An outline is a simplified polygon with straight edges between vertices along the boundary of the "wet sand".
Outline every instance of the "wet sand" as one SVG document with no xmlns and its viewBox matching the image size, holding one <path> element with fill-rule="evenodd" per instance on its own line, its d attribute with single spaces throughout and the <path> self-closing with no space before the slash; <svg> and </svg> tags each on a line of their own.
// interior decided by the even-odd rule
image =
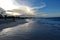
<svg viewBox="0 0 60 40">
<path fill-rule="evenodd" d="M 26 20 L 29 22 L 26 23 L 17 25 L 13 27 L 9 27 L 4 29 L 0 32 L 0 40 L 60 40 L 60 27 L 59 23 L 54 22 L 56 23 L 52 23 L 52 20 L 51 22 L 49 21 L 50 22 L 42 21 L 38 21 Z"/>
</svg>

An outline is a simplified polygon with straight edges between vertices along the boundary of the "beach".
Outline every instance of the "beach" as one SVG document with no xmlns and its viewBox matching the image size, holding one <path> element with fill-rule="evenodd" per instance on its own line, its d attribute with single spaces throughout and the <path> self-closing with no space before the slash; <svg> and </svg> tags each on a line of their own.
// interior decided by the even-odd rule
<svg viewBox="0 0 60 40">
<path fill-rule="evenodd" d="M 27 22 L 26 22 L 22 20 L 21 21 L 20 20 L 18 21 L 14 22 L 10 24 L 10 27 L 6 27 L 1 29 L 0 34 L 0 40 L 60 40 L 60 22 L 59 24 L 60 20 L 59 22 L 53 21 L 44 21 L 41 19 L 26 19 Z M 16 25 L 16 26 L 11 26 L 12 25 Z M 20 21 L 20 23 L 18 22 Z M 22 21 L 22 25 L 21 23 Z M 6 23 L 5 25 L 7 25 Z M 15 24 L 19 24 L 17 25 Z M 2 27 L 1 25 L 0 27 Z M 2 23 L 2 25 L 3 25 L 3 24 Z M 8 25 L 9 25 L 9 24 L 8 23 Z"/>
</svg>

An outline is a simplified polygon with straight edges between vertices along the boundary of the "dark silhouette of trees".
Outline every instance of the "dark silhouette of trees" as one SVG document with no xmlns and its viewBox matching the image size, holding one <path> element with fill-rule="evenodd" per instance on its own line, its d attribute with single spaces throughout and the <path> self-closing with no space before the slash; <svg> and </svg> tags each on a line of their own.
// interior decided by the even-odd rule
<svg viewBox="0 0 60 40">
<path fill-rule="evenodd" d="M 7 15 L 4 15 L 5 20 L 7 20 Z"/>
<path fill-rule="evenodd" d="M 1 17 L 2 17 L 1 13 L 0 16 Z"/>
<path fill-rule="evenodd" d="M 13 16 L 9 16 L 7 15 L 5 10 L 2 8 L 0 8 L 0 19 L 6 19 L 4 20 L 11 19 L 14 21 L 15 21 L 15 17 Z"/>
<path fill-rule="evenodd" d="M 9 16 L 7 15 L 5 10 L 2 8 L 0 8 L 0 19 L 6 19 L 4 20 L 11 19 L 14 21 L 16 20 L 14 19 L 29 19 L 33 17 L 26 17 L 14 16 Z M 11 10 L 10 12 L 12 12 Z"/>
<path fill-rule="evenodd" d="M 6 11 L 2 8 L 0 8 L 0 18 L 3 19 L 5 12 Z"/>
</svg>

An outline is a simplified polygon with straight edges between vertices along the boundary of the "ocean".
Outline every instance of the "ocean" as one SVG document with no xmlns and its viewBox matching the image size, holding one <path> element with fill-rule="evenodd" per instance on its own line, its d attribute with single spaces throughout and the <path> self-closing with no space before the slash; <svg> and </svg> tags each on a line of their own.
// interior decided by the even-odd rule
<svg viewBox="0 0 60 40">
<path fill-rule="evenodd" d="M 46 18 L 48 19 L 44 18 L 40 19 L 41 18 L 37 18 L 35 19 L 25 19 L 27 22 L 14 26 L 6 28 L 3 28 L 0 32 L 0 40 L 60 40 L 60 18 Z M 24 20 L 23 18 L 22 20 Z M 20 21 L 21 21 L 21 20 L 20 19 Z M 11 24 L 12 24 L 12 23 L 11 22 Z"/>
</svg>

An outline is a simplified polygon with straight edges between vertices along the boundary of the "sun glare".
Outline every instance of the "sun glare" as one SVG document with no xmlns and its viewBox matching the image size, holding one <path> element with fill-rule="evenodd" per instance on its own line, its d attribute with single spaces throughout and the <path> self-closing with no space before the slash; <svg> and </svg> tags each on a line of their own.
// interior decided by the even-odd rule
<svg viewBox="0 0 60 40">
<path fill-rule="evenodd" d="M 18 16 L 22 15 L 22 14 L 15 12 L 6 12 L 8 16 Z"/>
<path fill-rule="evenodd" d="M 16 8 L 16 7 L 13 3 L 12 1 L 14 0 L 0 0 L 0 7 L 1 7 L 6 10 L 10 10 Z"/>
<path fill-rule="evenodd" d="M 22 15 L 23 14 L 17 13 L 16 12 L 11 15 L 16 16 Z"/>
<path fill-rule="evenodd" d="M 11 12 L 13 13 L 9 12 L 9 14 L 14 16 L 23 14 L 24 13 L 30 15 L 34 15 L 34 10 L 31 9 L 31 7 L 23 5 L 20 5 L 16 6 L 13 2 L 13 0 L 0 0 L 0 7 L 1 7 L 6 10 L 6 13 L 8 9 L 9 10 L 18 9 L 20 11 Z"/>
</svg>

